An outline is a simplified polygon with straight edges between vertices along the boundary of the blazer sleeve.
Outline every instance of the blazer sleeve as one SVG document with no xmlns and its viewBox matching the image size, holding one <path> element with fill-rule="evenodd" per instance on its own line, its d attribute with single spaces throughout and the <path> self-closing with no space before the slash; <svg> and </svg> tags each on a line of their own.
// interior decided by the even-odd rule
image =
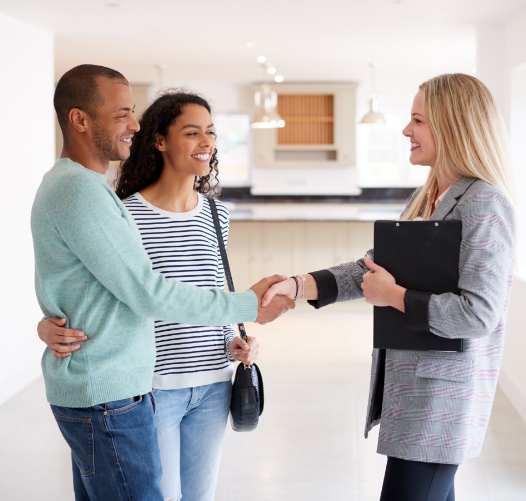
<svg viewBox="0 0 526 501">
<path fill-rule="evenodd" d="M 369 271 L 362 258 L 354 262 L 343 263 L 337 266 L 316 272 L 311 273 L 317 283 L 318 289 L 318 300 L 308 302 L 316 308 L 319 308 L 335 302 L 340 302 L 362 298 L 364 297 L 361 287 L 363 280 L 363 275 Z M 422 187 L 418 187 L 411 195 L 401 216 L 402 217 L 411 205 L 411 204 L 421 191 Z M 374 261 L 374 250 L 370 249 L 366 254 L 370 259 Z"/>
<path fill-rule="evenodd" d="M 512 278 L 515 237 L 515 224 L 513 207 L 504 195 L 490 185 L 473 194 L 463 197 L 457 204 L 461 214 L 462 228 L 462 237 L 459 267 L 459 283 L 460 295 L 452 293 L 436 294 L 413 291 L 408 291 L 405 298 L 406 316 L 406 326 L 411 329 L 425 329 L 437 335 L 448 338 L 476 338 L 490 334 L 495 330 L 506 307 L 510 282 Z"/>
<path fill-rule="evenodd" d="M 361 286 L 363 279 L 363 275 L 369 271 L 362 258 L 354 262 L 344 263 L 334 267 L 310 273 L 315 280 L 318 288 L 318 300 L 309 300 L 308 303 L 317 309 L 335 302 L 341 302 L 355 299 L 364 298 Z M 374 253 L 372 249 L 367 252 L 367 256 L 374 260 Z"/>
</svg>

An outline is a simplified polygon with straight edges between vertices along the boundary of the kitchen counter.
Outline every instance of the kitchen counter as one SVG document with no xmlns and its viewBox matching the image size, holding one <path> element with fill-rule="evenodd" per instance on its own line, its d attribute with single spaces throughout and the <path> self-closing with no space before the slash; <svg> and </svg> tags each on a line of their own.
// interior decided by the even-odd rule
<svg viewBox="0 0 526 501">
<path fill-rule="evenodd" d="M 406 204 L 366 204 L 344 203 L 336 204 L 324 203 L 241 203 L 224 202 L 230 211 L 230 221 L 286 222 L 295 221 L 332 222 L 352 222 L 384 220 L 397 220 Z"/>
</svg>

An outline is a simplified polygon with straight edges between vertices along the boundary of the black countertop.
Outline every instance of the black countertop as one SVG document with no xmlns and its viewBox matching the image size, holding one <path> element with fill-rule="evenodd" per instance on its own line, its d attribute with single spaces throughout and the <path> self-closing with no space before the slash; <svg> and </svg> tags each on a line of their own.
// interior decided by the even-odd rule
<svg viewBox="0 0 526 501">
<path fill-rule="evenodd" d="M 394 204 L 405 203 L 416 188 L 362 188 L 362 194 L 355 196 L 321 196 L 303 195 L 299 196 L 267 195 L 252 195 L 250 192 L 250 187 L 223 187 L 220 199 L 224 201 L 242 204 L 274 203 L 313 204 L 338 204 L 342 203 L 351 204 Z"/>
</svg>

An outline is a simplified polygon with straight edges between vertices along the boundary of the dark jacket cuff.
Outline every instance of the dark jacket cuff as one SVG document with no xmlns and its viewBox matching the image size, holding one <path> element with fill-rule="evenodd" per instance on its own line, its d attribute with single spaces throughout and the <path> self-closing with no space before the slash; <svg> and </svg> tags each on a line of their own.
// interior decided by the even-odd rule
<svg viewBox="0 0 526 501">
<path fill-rule="evenodd" d="M 405 325 L 407 329 L 419 331 L 425 331 L 429 332 L 430 328 L 429 323 L 429 304 L 432 293 L 412 290 L 407 290 L 404 297 L 405 315 Z"/>
<path fill-rule="evenodd" d="M 316 282 L 318 290 L 318 300 L 309 300 L 308 303 L 318 309 L 320 308 L 336 302 L 338 291 L 336 279 L 334 275 L 329 270 L 322 270 L 314 272 L 310 272 Z"/>
</svg>

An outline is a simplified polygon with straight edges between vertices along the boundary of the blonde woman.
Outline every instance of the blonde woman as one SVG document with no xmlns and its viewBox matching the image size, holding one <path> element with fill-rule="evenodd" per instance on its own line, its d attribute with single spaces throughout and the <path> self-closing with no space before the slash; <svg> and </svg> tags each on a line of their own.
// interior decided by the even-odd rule
<svg viewBox="0 0 526 501">
<path fill-rule="evenodd" d="M 512 278 L 515 236 L 514 213 L 510 193 L 510 177 L 505 134 L 498 111 L 489 90 L 476 78 L 461 73 L 437 76 L 422 84 L 414 100 L 410 122 L 402 132 L 411 142 L 410 163 L 431 167 L 426 184 L 414 193 L 401 217 L 404 221 L 419 218 L 434 220 L 459 219 L 463 222 L 458 285 L 461 294 L 434 294 L 409 290 L 397 285 L 392 275 L 373 262 L 373 250 L 369 251 L 364 259 L 286 280 L 273 286 L 264 298 L 264 303 L 278 293 L 294 298 L 298 289 L 302 292 L 304 276 L 304 296 L 316 309 L 334 302 L 362 298 L 375 306 L 392 306 L 405 313 L 407 328 L 428 331 L 441 337 L 466 339 L 462 353 L 389 350 L 374 350 L 365 436 L 375 424 L 380 424 L 378 453 L 389 456 L 380 501 L 454 501 L 454 477 L 459 464 L 480 454 L 494 398 L 503 349 L 504 331 Z"/>
</svg>

